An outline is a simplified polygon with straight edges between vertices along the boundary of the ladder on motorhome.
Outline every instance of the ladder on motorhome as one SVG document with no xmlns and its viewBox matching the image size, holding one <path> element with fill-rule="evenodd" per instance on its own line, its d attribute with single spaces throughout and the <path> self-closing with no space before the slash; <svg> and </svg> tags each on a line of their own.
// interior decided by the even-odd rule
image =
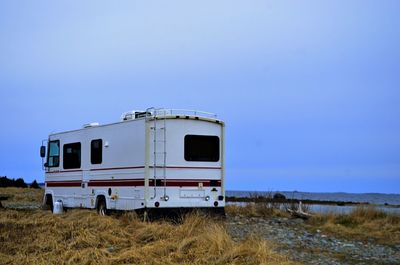
<svg viewBox="0 0 400 265">
<path fill-rule="evenodd" d="M 148 116 L 146 115 L 148 121 L 152 122 L 151 131 L 151 135 L 153 151 L 152 160 L 153 178 L 154 194 L 151 199 L 157 198 L 157 185 L 159 185 L 162 178 L 164 186 L 164 193 L 162 197 L 164 200 L 166 197 L 166 160 L 167 156 L 166 147 L 166 116 L 167 114 L 165 109 L 159 109 L 151 108 L 145 111 L 151 115 Z"/>
</svg>

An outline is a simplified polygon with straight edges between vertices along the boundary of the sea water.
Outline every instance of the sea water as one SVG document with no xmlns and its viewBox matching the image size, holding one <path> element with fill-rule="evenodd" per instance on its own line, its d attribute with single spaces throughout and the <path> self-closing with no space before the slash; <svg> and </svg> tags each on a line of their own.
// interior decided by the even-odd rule
<svg viewBox="0 0 400 265">
<path fill-rule="evenodd" d="M 365 203 L 377 205 L 377 208 L 386 212 L 399 213 L 400 215 L 400 194 L 365 193 L 347 193 L 343 192 L 327 193 L 305 192 L 294 191 L 292 192 L 286 191 L 272 192 L 238 191 L 230 191 L 226 191 L 226 196 L 244 197 L 265 196 L 270 196 L 276 193 L 282 193 L 287 199 L 308 200 L 342 202 L 350 202 Z M 338 213 L 350 213 L 357 205 L 344 205 L 346 206 L 329 205 L 313 204 L 305 206 L 312 212 L 321 213 L 327 213 L 331 212 Z"/>
<path fill-rule="evenodd" d="M 250 197 L 255 195 L 264 196 L 272 195 L 276 193 L 280 193 L 286 196 L 287 199 L 310 200 L 328 201 L 341 202 L 353 202 L 374 204 L 378 204 L 400 205 L 400 194 L 369 193 L 351 193 L 339 192 L 329 193 L 311 192 L 289 191 L 266 192 L 252 191 L 234 191 L 226 190 L 226 196 L 245 197 Z"/>
</svg>

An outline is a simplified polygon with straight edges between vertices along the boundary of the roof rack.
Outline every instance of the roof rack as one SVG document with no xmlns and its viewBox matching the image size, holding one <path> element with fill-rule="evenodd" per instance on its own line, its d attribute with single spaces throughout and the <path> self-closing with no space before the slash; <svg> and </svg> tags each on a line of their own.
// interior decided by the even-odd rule
<svg viewBox="0 0 400 265">
<path fill-rule="evenodd" d="M 159 117 L 174 116 L 178 115 L 189 116 L 201 117 L 208 118 L 216 119 L 217 115 L 213 113 L 195 110 L 183 109 L 176 109 L 156 108 L 152 107 L 147 109 L 146 112 L 150 117 Z"/>
</svg>

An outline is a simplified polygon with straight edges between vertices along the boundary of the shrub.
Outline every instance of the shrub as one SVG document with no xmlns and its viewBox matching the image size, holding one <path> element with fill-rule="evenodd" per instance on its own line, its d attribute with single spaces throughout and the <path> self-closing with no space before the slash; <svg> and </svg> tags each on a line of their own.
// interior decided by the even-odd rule
<svg viewBox="0 0 400 265">
<path fill-rule="evenodd" d="M 5 176 L 1 177 L 0 178 L 0 187 L 13 187 L 26 188 L 27 186 L 27 185 L 22 178 L 14 179 L 10 179 Z"/>
<path fill-rule="evenodd" d="M 35 180 L 31 183 L 30 188 L 32 188 L 36 189 L 40 188 L 36 180 Z"/>
<path fill-rule="evenodd" d="M 279 200 L 286 200 L 286 196 L 280 193 L 275 193 L 273 197 L 274 199 Z"/>
</svg>

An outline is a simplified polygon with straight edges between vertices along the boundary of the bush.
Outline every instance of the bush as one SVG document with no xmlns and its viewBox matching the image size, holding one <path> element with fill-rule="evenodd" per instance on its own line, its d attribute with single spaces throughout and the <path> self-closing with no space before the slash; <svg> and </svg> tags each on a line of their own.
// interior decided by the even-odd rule
<svg viewBox="0 0 400 265">
<path fill-rule="evenodd" d="M 280 193 L 275 193 L 273 197 L 274 199 L 279 200 L 286 200 L 286 196 Z"/>
<path fill-rule="evenodd" d="M 349 215 L 340 215 L 335 218 L 334 223 L 337 224 L 347 227 L 354 228 L 359 225 L 359 223 L 356 219 Z"/>
<path fill-rule="evenodd" d="M 15 180 L 15 187 L 23 188 L 27 188 L 28 187 L 27 185 L 22 178 L 17 178 L 19 179 Z"/>
<path fill-rule="evenodd" d="M 15 187 L 24 188 L 28 187 L 27 185 L 22 178 L 14 179 L 10 179 L 5 176 L 1 177 L 0 178 L 0 187 Z"/>
<path fill-rule="evenodd" d="M 36 180 L 35 180 L 31 183 L 30 188 L 32 188 L 36 189 L 40 188 Z"/>
</svg>

